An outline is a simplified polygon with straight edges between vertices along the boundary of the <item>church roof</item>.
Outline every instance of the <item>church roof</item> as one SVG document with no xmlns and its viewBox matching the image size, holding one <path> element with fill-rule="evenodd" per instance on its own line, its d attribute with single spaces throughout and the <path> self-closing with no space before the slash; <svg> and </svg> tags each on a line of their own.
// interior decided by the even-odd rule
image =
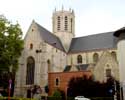
<svg viewBox="0 0 125 100">
<path fill-rule="evenodd" d="M 82 70 L 84 71 L 85 70 L 87 70 L 87 69 L 89 65 L 90 64 L 83 64 L 79 65 L 76 65 L 76 67 L 79 71 L 83 71 Z"/>
<path fill-rule="evenodd" d="M 103 33 L 94 35 L 84 36 L 86 37 L 81 37 L 73 38 L 71 44 L 69 51 L 69 53 L 73 53 L 87 51 L 95 50 L 106 49 L 116 48 L 116 44 L 118 39 L 113 35 L 115 33 L 113 32 L 106 32 L 108 33 Z"/>
<path fill-rule="evenodd" d="M 89 64 L 83 64 L 79 65 L 75 65 L 75 67 L 76 67 L 78 71 L 83 71 L 87 70 L 87 69 L 89 66 Z M 68 65 L 64 68 L 63 72 L 69 72 L 70 71 L 72 66 Z"/>
<path fill-rule="evenodd" d="M 65 51 L 60 40 L 57 36 L 53 34 L 43 27 L 37 23 L 36 24 L 38 27 L 38 29 L 40 32 L 41 37 L 43 38 L 45 42 L 55 47 L 56 48 L 57 48 L 65 52 Z"/>
<path fill-rule="evenodd" d="M 121 28 L 115 32 L 114 31 L 114 36 L 119 37 L 119 35 L 123 32 L 125 32 L 125 27 L 123 27 Z"/>
<path fill-rule="evenodd" d="M 69 72 L 71 68 L 71 67 L 72 66 L 68 65 L 64 68 L 63 72 Z"/>
</svg>

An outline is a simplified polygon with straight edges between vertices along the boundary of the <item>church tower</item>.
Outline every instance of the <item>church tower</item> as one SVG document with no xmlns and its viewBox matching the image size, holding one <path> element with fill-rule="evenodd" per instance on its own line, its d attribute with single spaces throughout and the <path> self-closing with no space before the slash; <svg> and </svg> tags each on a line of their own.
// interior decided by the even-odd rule
<svg viewBox="0 0 125 100">
<path fill-rule="evenodd" d="M 56 8 L 53 14 L 52 20 L 53 22 L 52 21 L 53 27 L 53 33 L 58 37 L 59 37 L 66 51 L 68 52 L 72 38 L 76 35 L 74 34 L 75 28 L 75 20 L 74 11 L 71 9 L 69 9 L 69 11 L 64 10 L 62 6 L 62 10 L 60 11 L 56 11 Z"/>
</svg>

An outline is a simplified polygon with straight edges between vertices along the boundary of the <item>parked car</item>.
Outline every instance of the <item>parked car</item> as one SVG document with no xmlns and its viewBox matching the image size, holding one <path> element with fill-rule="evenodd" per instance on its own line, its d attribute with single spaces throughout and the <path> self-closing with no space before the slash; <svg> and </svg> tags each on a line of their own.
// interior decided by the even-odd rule
<svg viewBox="0 0 125 100">
<path fill-rule="evenodd" d="M 75 100 L 91 100 L 89 98 L 85 98 L 84 96 L 77 96 L 76 95 Z"/>
</svg>

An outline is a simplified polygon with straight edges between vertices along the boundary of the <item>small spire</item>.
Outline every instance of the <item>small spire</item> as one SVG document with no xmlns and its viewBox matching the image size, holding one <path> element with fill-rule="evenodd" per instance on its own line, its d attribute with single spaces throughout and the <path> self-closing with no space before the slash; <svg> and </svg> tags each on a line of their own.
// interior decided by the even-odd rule
<svg viewBox="0 0 125 100">
<path fill-rule="evenodd" d="M 74 15 L 74 10 L 72 8 L 72 12 Z"/>
<path fill-rule="evenodd" d="M 63 4 L 62 6 L 62 12 L 64 9 Z"/>
<path fill-rule="evenodd" d="M 55 13 L 56 11 L 56 6 L 55 8 Z"/>
<path fill-rule="evenodd" d="M 35 23 L 35 20 L 33 18 L 32 22 Z"/>
<path fill-rule="evenodd" d="M 71 11 L 71 8 L 69 8 L 69 11 Z"/>
</svg>

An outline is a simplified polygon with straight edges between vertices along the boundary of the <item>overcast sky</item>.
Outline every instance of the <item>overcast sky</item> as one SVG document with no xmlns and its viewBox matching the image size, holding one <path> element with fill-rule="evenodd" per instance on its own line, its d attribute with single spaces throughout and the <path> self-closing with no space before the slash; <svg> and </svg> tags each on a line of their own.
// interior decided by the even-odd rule
<svg viewBox="0 0 125 100">
<path fill-rule="evenodd" d="M 0 0 L 0 14 L 3 14 L 8 19 L 14 23 L 17 21 L 21 26 L 22 29 L 25 35 L 33 19 L 42 26 L 49 30 L 50 31 L 52 31 L 52 14 L 55 8 L 58 10 L 61 10 L 63 5 L 65 10 L 69 10 L 69 8 L 74 9 L 75 15 L 75 33 L 77 37 L 81 36 L 85 36 L 87 35 L 101 33 L 110 31 L 114 31 L 124 26 L 125 26 L 125 0 Z"/>
</svg>

